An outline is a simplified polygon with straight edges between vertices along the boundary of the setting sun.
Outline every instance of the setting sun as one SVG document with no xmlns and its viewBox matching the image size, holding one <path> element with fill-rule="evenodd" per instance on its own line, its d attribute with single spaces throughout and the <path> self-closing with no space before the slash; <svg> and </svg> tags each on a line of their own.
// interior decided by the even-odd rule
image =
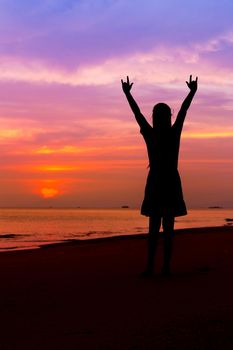
<svg viewBox="0 0 233 350">
<path fill-rule="evenodd" d="M 42 188 L 40 192 L 44 198 L 51 198 L 56 196 L 57 194 L 58 196 L 59 191 L 57 189 L 53 188 L 43 187 L 45 188 Z"/>
</svg>

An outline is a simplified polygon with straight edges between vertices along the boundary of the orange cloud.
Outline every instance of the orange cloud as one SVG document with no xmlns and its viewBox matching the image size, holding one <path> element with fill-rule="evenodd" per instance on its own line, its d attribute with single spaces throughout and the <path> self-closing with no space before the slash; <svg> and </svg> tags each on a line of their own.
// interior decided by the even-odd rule
<svg viewBox="0 0 233 350">
<path fill-rule="evenodd" d="M 183 136 L 181 137 L 186 138 L 193 138 L 198 139 L 203 138 L 201 139 L 218 138 L 226 138 L 233 137 L 233 133 L 232 131 L 229 131 L 225 132 L 207 132 L 189 133 L 185 132 Z"/>
<path fill-rule="evenodd" d="M 51 165 L 48 165 L 44 166 L 39 166 L 35 168 L 36 170 L 48 172 L 63 172 L 79 170 L 80 169 L 79 167 L 71 166 L 59 166 L 61 165 L 57 166 L 55 165 L 49 166 Z"/>
<path fill-rule="evenodd" d="M 43 146 L 38 149 L 33 153 L 38 154 L 54 154 L 58 153 L 59 154 L 78 153 L 82 153 L 93 152 L 97 151 L 101 149 L 100 147 L 84 147 L 70 146 L 69 145 L 62 147 L 58 148 L 54 148 L 46 146 Z"/>
</svg>

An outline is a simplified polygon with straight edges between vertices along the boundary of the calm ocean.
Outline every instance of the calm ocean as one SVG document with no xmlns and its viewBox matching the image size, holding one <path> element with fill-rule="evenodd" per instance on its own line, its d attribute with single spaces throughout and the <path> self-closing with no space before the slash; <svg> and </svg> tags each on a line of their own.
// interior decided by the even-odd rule
<svg viewBox="0 0 233 350">
<path fill-rule="evenodd" d="M 36 248 L 41 245 L 61 242 L 71 240 L 83 240 L 106 237 L 146 233 L 147 231 L 148 219 L 140 215 L 139 209 L 57 209 L 53 208 L 41 209 L 18 209 L 0 208 L 0 251 Z M 188 215 L 176 219 L 175 228 L 182 228 L 222 226 L 228 223 L 224 219 L 233 217 L 233 209 L 194 209 L 189 211 Z"/>
</svg>

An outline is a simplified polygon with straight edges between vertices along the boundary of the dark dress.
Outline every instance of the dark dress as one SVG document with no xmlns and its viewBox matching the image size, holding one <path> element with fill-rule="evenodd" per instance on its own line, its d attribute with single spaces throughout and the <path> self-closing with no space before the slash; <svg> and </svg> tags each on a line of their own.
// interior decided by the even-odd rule
<svg viewBox="0 0 233 350">
<path fill-rule="evenodd" d="M 145 189 L 145 194 L 141 209 L 141 214 L 149 217 L 156 216 L 164 217 L 165 216 L 171 216 L 175 217 L 179 216 L 183 216 L 187 214 L 185 203 L 183 197 L 181 182 L 178 170 L 178 158 L 181 132 L 181 128 L 174 124 L 173 126 L 162 132 L 156 128 L 152 128 L 149 124 L 145 124 L 140 131 L 143 136 L 147 146 L 149 161 L 149 172 Z"/>
</svg>

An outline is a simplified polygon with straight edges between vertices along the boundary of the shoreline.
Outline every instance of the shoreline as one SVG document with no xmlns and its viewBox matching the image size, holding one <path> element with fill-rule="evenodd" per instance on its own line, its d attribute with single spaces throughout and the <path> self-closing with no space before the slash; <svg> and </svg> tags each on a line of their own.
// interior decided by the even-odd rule
<svg viewBox="0 0 233 350">
<path fill-rule="evenodd" d="M 103 237 L 87 239 L 69 239 L 61 241 L 35 245 L 35 247 L 14 248 L 10 248 L 3 250 L 0 250 L 0 254 L 12 253 L 21 252 L 31 251 L 35 251 L 39 249 L 48 249 L 56 247 L 61 247 L 91 244 L 101 243 L 121 240 L 136 239 L 146 239 L 148 234 L 149 233 L 141 233 L 137 234 L 129 234 L 115 235 L 107 237 Z M 203 234 L 211 229 L 213 232 L 229 231 L 233 230 L 233 225 L 223 224 L 225 225 L 219 226 L 195 227 L 187 228 L 175 229 L 175 235 L 186 234 Z M 162 231 L 160 231 L 160 235 L 159 239 L 163 238 L 162 237 Z M 5 248 L 0 248 L 1 249 Z"/>
</svg>

